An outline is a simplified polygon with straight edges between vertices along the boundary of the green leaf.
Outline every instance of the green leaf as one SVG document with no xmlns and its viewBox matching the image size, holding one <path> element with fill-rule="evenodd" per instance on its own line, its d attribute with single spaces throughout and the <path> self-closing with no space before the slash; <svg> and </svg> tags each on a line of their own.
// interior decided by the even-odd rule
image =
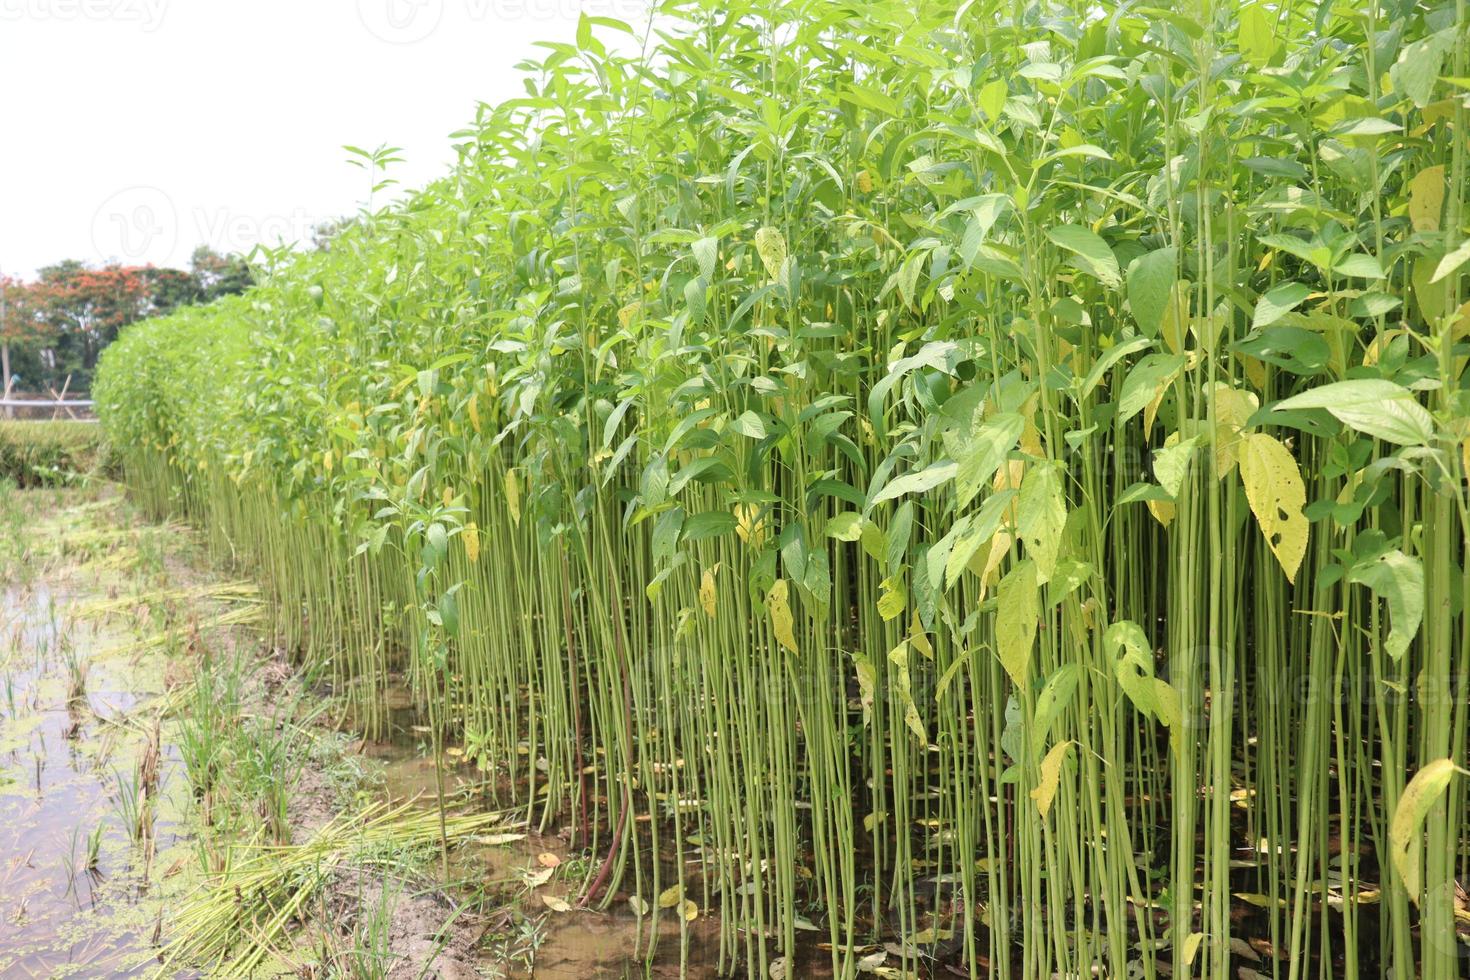
<svg viewBox="0 0 1470 980">
<path fill-rule="evenodd" d="M 1160 486 L 1173 498 L 1177 498 L 1194 452 L 1201 440 L 1202 436 L 1195 436 L 1154 452 L 1154 474 Z"/>
<path fill-rule="evenodd" d="M 933 464 L 916 473 L 909 474 L 888 483 L 872 502 L 874 505 L 911 493 L 921 493 L 926 492 L 954 478 L 959 469 L 959 465 L 952 461 L 945 460 Z"/>
<path fill-rule="evenodd" d="M 1036 562 L 1037 581 L 1046 584 L 1056 567 L 1067 513 L 1062 486 L 1061 467 L 1054 464 L 1038 464 L 1030 468 L 1023 479 L 1017 506 L 1017 534 L 1025 544 L 1027 555 Z"/>
<path fill-rule="evenodd" d="M 1237 41 L 1242 57 L 1248 62 L 1259 67 L 1269 64 L 1280 46 L 1274 32 L 1273 15 L 1262 5 L 1258 3 L 1240 8 Z"/>
<path fill-rule="evenodd" d="M 1470 259 L 1470 238 L 1467 238 L 1455 249 L 1447 254 L 1438 262 L 1430 279 L 1430 284 L 1434 284 L 1439 282 L 1456 271 Z"/>
<path fill-rule="evenodd" d="M 1121 277 L 1116 257 L 1104 240 L 1088 229 L 1075 225 L 1065 225 L 1049 229 L 1046 235 L 1057 245 L 1076 254 L 1081 261 L 1082 268 L 1091 274 L 1107 287 L 1116 288 L 1121 285 Z"/>
<path fill-rule="evenodd" d="M 1080 667 L 1076 664 L 1064 664 L 1056 669 L 1044 684 L 1037 700 L 1033 716 L 1034 724 L 1032 743 L 1038 749 L 1045 741 L 1052 726 L 1070 702 L 1078 685 Z"/>
<path fill-rule="evenodd" d="M 847 542 L 858 541 L 862 534 L 863 519 L 862 515 L 856 512 L 845 512 L 836 515 L 827 523 L 826 532 L 830 537 Z"/>
<path fill-rule="evenodd" d="M 1274 408 L 1284 410 L 1320 408 L 1326 410 L 1345 425 L 1355 430 L 1398 445 L 1425 445 L 1432 441 L 1434 432 L 1433 419 L 1408 390 L 1390 381 L 1379 379 L 1356 379 L 1321 386 L 1278 403 Z"/>
<path fill-rule="evenodd" d="M 1182 355 L 1160 354 L 1145 355 L 1131 370 L 1124 382 L 1119 399 L 1117 422 L 1125 422 L 1148 406 L 1185 365 L 1187 359 Z"/>
<path fill-rule="evenodd" d="M 1096 361 L 1081 384 L 1080 397 L 1085 398 L 1100 384 L 1107 371 L 1120 360 L 1129 354 L 1152 346 L 1153 342 L 1149 337 L 1135 337 L 1111 347 Z"/>
<path fill-rule="evenodd" d="M 1395 90 L 1401 92 L 1410 98 L 1416 106 L 1422 109 L 1432 101 L 1434 89 L 1446 54 L 1453 49 L 1455 42 L 1455 28 L 1451 27 L 1405 46 L 1397 62 L 1390 69 L 1390 77 Z"/>
<path fill-rule="evenodd" d="M 1371 255 L 1363 253 L 1356 253 L 1345 257 L 1334 264 L 1333 271 L 1341 275 L 1352 277 L 1379 280 L 1384 279 L 1385 275 L 1377 258 Z"/>
<path fill-rule="evenodd" d="M 764 420 L 755 411 L 747 411 L 730 423 L 731 430 L 739 434 L 755 439 L 763 439 L 767 437 L 768 433 Z"/>
<path fill-rule="evenodd" d="M 1365 585 L 1388 605 L 1391 627 L 1383 648 L 1394 660 L 1401 659 L 1419 629 L 1424 613 L 1425 589 L 1423 568 L 1419 560 L 1406 555 L 1401 551 L 1393 550 L 1370 562 L 1354 566 L 1347 575 L 1348 582 Z"/>
<path fill-rule="evenodd" d="M 1277 285 L 1259 298 L 1255 310 L 1252 325 L 1253 330 L 1261 330 L 1275 322 L 1301 304 L 1310 294 L 1310 288 L 1298 282 L 1284 282 Z"/>
<path fill-rule="evenodd" d="M 953 585 L 981 546 L 992 539 L 998 530 L 1006 510 L 1016 495 L 1016 491 L 1008 489 L 986 499 L 979 510 L 972 515 L 967 526 L 954 542 L 944 566 L 944 582 L 946 586 Z"/>
<path fill-rule="evenodd" d="M 957 507 L 964 507 L 970 503 L 981 488 L 989 482 L 1019 440 L 1025 425 L 1024 417 L 1016 413 L 997 413 L 979 427 L 960 451 L 957 472 Z"/>
</svg>

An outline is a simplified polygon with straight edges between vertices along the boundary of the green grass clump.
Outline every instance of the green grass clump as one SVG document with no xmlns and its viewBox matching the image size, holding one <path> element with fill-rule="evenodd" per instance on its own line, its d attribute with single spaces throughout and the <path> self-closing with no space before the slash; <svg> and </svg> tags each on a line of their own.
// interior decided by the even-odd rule
<svg viewBox="0 0 1470 980">
<path fill-rule="evenodd" d="M 1233 976 L 1267 948 L 1279 976 L 1455 976 L 1462 958 L 1454 890 L 1470 869 L 1465 763 L 1470 696 L 1467 332 L 1467 19 L 1464 1 L 1385 4 L 1028 2 L 723 3 L 670 0 L 649 29 L 592 17 L 528 68 L 526 97 L 483 109 L 458 135 L 459 166 L 398 206 L 364 209 L 323 252 L 277 256 L 250 294 L 132 328 L 103 356 L 95 396 L 136 495 L 159 513 L 188 515 L 261 576 L 283 637 L 370 717 L 384 718 L 391 676 L 406 670 L 440 758 L 453 741 L 541 826 L 560 819 L 594 861 L 584 902 L 630 894 L 655 915 L 719 915 L 723 965 L 765 977 L 814 924 L 844 978 L 888 941 L 884 969 L 1006 976 Z"/>
<path fill-rule="evenodd" d="M 63 485 L 75 482 L 79 477 L 105 470 L 108 465 L 108 453 L 101 428 L 98 424 L 69 421 L 21 421 L 0 419 L 0 479 L 7 479 L 22 488 Z"/>
</svg>

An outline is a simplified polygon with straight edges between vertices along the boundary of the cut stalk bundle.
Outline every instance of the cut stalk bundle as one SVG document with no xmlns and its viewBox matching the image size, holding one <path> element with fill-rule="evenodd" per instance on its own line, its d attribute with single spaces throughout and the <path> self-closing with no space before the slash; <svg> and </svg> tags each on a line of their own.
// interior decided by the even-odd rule
<svg viewBox="0 0 1470 980">
<path fill-rule="evenodd" d="M 1470 877 L 1466 787 L 1470 418 L 1466 235 L 1467 19 L 1463 3 L 1204 3 L 1175 6 L 937 1 L 913 4 L 667 2 L 647 30 L 593 17 L 531 69 L 527 97 L 485 109 L 459 139 L 460 166 L 400 206 L 363 210 L 325 250 L 274 257 L 250 294 L 132 328 L 103 357 L 95 397 L 136 497 L 159 515 L 185 515 L 261 580 L 278 634 L 379 724 L 391 675 L 406 673 L 441 754 L 457 744 L 538 827 L 563 819 L 596 860 L 587 902 L 718 914 L 724 965 L 764 977 L 815 923 L 842 978 L 874 966 L 867 943 L 897 940 L 884 968 L 920 972 L 940 962 L 980 976 L 1235 976 L 1250 948 L 1278 958 L 1278 976 L 1456 976 L 1464 959 L 1455 880 Z M 631 33 L 634 57 L 602 38 Z"/>
</svg>

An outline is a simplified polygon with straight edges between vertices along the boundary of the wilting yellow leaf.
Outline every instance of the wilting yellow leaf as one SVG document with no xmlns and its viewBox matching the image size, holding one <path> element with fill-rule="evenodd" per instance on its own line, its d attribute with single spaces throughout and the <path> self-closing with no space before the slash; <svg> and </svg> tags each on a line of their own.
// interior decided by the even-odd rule
<svg viewBox="0 0 1470 980">
<path fill-rule="evenodd" d="M 327 450 L 324 454 L 322 464 L 324 473 L 331 474 L 333 469 L 334 461 L 334 455 L 331 450 Z"/>
<path fill-rule="evenodd" d="M 1026 687 L 1029 674 L 1029 662 L 1040 616 L 1040 604 L 1036 565 L 1033 561 L 1025 560 L 1015 566 L 1000 583 L 998 591 L 998 611 L 996 625 L 997 654 L 1004 669 L 1018 688 Z"/>
<path fill-rule="evenodd" d="M 1449 758 L 1434 760 L 1419 770 L 1405 788 L 1394 812 L 1389 831 L 1390 851 L 1393 865 L 1412 901 L 1419 903 L 1422 881 L 1420 829 L 1428 813 L 1446 789 L 1452 776 L 1460 771 Z"/>
<path fill-rule="evenodd" d="M 508 469 L 504 479 L 504 490 L 507 509 L 513 522 L 518 525 L 521 517 L 520 494 L 519 481 L 515 469 Z"/>
<path fill-rule="evenodd" d="M 1183 348 L 1185 335 L 1189 322 L 1190 297 L 1193 286 L 1190 282 L 1181 280 L 1174 283 L 1169 297 L 1166 301 L 1161 324 L 1161 334 L 1170 353 L 1178 354 Z"/>
<path fill-rule="evenodd" d="M 1440 229 L 1441 217 L 1445 195 L 1445 168 L 1442 164 L 1423 169 L 1409 181 L 1409 213 L 1414 230 L 1418 232 L 1435 232 Z"/>
<path fill-rule="evenodd" d="M 1245 433 L 1247 421 L 1259 407 L 1259 400 L 1253 393 L 1233 388 L 1223 384 L 1216 384 L 1214 391 L 1214 418 L 1215 422 L 1214 445 L 1215 468 L 1217 477 L 1222 479 L 1233 470 L 1239 459 L 1242 439 Z"/>
<path fill-rule="evenodd" d="M 659 908 L 667 909 L 676 907 L 683 899 L 683 887 L 681 882 L 663 891 L 658 897 L 657 904 Z"/>
<path fill-rule="evenodd" d="M 716 576 L 721 565 L 717 563 L 712 567 L 704 570 L 699 591 L 699 600 L 705 614 L 712 619 L 716 616 L 718 595 L 717 590 Z"/>
<path fill-rule="evenodd" d="M 643 305 L 641 301 L 634 301 L 625 305 L 619 309 L 617 315 L 620 326 L 626 329 L 641 310 Z"/>
<path fill-rule="evenodd" d="M 1277 558 L 1289 582 L 1293 582 L 1306 551 L 1308 535 L 1308 523 L 1304 515 L 1305 489 L 1297 464 L 1287 447 L 1270 435 L 1255 433 L 1244 439 L 1240 462 L 1246 496 L 1269 546 Z"/>
<path fill-rule="evenodd" d="M 733 507 L 733 513 L 736 519 L 737 524 L 736 528 L 737 534 L 743 542 L 753 548 L 758 548 L 764 543 L 766 530 L 766 522 L 764 518 L 759 516 L 759 507 L 753 504 L 744 504 Z"/>
<path fill-rule="evenodd" d="M 481 430 L 481 422 L 478 410 L 478 393 L 474 393 L 471 397 L 468 404 L 468 411 L 472 427 L 478 434 Z"/>
<path fill-rule="evenodd" d="M 480 544 L 478 527 L 473 521 L 464 526 L 462 533 L 467 558 L 472 563 L 477 562 L 480 552 Z"/>
<path fill-rule="evenodd" d="M 451 506 L 453 499 L 453 488 L 450 486 L 446 486 L 442 493 L 442 501 L 444 506 L 447 507 Z"/>
<path fill-rule="evenodd" d="M 787 243 L 780 230 L 770 226 L 764 226 L 755 232 L 755 246 L 767 273 L 773 279 L 778 277 L 787 256 Z"/>
<path fill-rule="evenodd" d="M 1056 744 L 1044 758 L 1040 767 L 1040 775 L 1038 785 L 1028 794 L 1036 803 L 1041 817 L 1046 817 L 1053 802 L 1058 789 L 1063 763 L 1073 743 L 1070 739 Z"/>
<path fill-rule="evenodd" d="M 698 906 L 691 900 L 685 899 L 678 906 L 681 917 L 687 922 L 693 922 L 698 918 L 699 912 Z"/>
<path fill-rule="evenodd" d="M 789 601 L 789 586 L 785 579 L 777 579 L 767 596 L 767 605 L 776 637 L 782 646 L 794 653 L 800 653 L 795 637 L 793 617 Z"/>
<path fill-rule="evenodd" d="M 1188 936 L 1181 951 L 1183 964 L 1187 967 L 1192 964 L 1197 954 L 1199 948 L 1204 938 L 1204 933 L 1196 932 Z"/>
<path fill-rule="evenodd" d="M 866 194 L 872 192 L 874 185 L 872 178 L 867 170 L 859 170 L 855 176 L 855 185 L 859 192 Z"/>
<path fill-rule="evenodd" d="M 912 686 L 909 668 L 909 641 L 902 641 L 890 651 L 888 657 L 892 667 L 893 688 L 904 710 L 904 722 L 922 744 L 928 744 L 927 733 L 912 695 Z"/>
</svg>

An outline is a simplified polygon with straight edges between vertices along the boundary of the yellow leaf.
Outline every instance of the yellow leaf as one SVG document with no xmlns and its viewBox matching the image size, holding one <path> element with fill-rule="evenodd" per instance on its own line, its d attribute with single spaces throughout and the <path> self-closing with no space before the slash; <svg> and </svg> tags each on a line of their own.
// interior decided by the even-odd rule
<svg viewBox="0 0 1470 980">
<path fill-rule="evenodd" d="M 571 911 L 571 906 L 564 899 L 557 897 L 543 894 L 541 897 L 543 904 L 550 910 L 554 912 L 563 913 Z"/>
<path fill-rule="evenodd" d="M 627 304 L 618 310 L 617 315 L 618 320 L 621 327 L 627 328 L 641 310 L 643 305 L 641 301 L 634 301 Z"/>
<path fill-rule="evenodd" d="M 1445 195 L 1445 168 L 1442 164 L 1423 169 L 1409 181 L 1409 213 L 1413 229 L 1417 232 L 1435 232 L 1440 230 L 1441 217 Z"/>
<path fill-rule="evenodd" d="M 1037 631 L 1040 614 L 1039 590 L 1036 566 L 1033 561 L 1025 560 L 1016 565 L 1001 581 L 998 589 L 996 631 L 997 652 L 1002 666 L 1018 688 L 1025 688 L 1029 672 L 1029 662 Z"/>
<path fill-rule="evenodd" d="M 1308 524 L 1303 512 L 1305 501 L 1305 488 L 1296 462 L 1285 445 L 1273 437 L 1262 433 L 1254 433 L 1245 439 L 1240 461 L 1246 495 L 1268 544 L 1281 566 L 1289 582 L 1293 582 L 1306 551 L 1308 536 Z"/>
<path fill-rule="evenodd" d="M 1204 938 L 1204 934 L 1197 932 L 1187 937 L 1182 949 L 1182 956 L 1183 962 L 1186 967 L 1190 966 L 1196 957 L 1199 948 Z"/>
<path fill-rule="evenodd" d="M 1146 500 L 1146 505 L 1152 516 L 1165 528 L 1169 527 L 1176 515 L 1176 504 L 1171 501 L 1164 501 Z"/>
<path fill-rule="evenodd" d="M 331 474 L 334 462 L 334 455 L 331 450 L 327 450 L 324 454 L 322 464 L 324 473 Z"/>
<path fill-rule="evenodd" d="M 765 540 L 766 522 L 764 518 L 759 516 L 759 507 L 753 504 L 736 505 L 733 511 L 737 524 L 736 528 L 737 534 L 743 542 L 753 548 L 759 548 Z"/>
<path fill-rule="evenodd" d="M 777 579 L 767 596 L 767 605 L 776 637 L 781 645 L 794 653 L 800 653 L 795 637 L 793 617 L 789 601 L 789 587 L 785 579 Z"/>
<path fill-rule="evenodd" d="M 1449 758 L 1434 760 L 1419 770 L 1405 788 L 1394 812 L 1389 831 L 1390 851 L 1393 864 L 1412 901 L 1419 904 L 1422 881 L 1420 829 L 1428 813 L 1446 789 L 1452 776 L 1457 772 L 1463 772 Z"/>
<path fill-rule="evenodd" d="M 1239 459 L 1242 438 L 1245 433 L 1247 421 L 1259 407 L 1259 399 L 1252 393 L 1216 383 L 1214 390 L 1213 406 L 1215 427 L 1214 440 L 1214 451 L 1216 474 L 1221 480 L 1233 470 Z"/>
<path fill-rule="evenodd" d="M 477 562 L 480 552 L 480 544 L 478 526 L 472 522 L 465 525 L 462 532 L 467 559 L 472 563 Z"/>
<path fill-rule="evenodd" d="M 708 617 L 712 619 L 716 616 L 718 594 L 717 590 L 716 577 L 721 564 L 717 563 L 712 567 L 704 570 L 699 593 L 699 599 L 701 606 Z"/>
<path fill-rule="evenodd" d="M 1161 334 L 1170 352 L 1178 355 L 1182 349 L 1189 320 L 1190 299 L 1193 287 L 1190 282 L 1181 280 L 1174 283 L 1170 296 L 1166 301 L 1161 324 Z"/>
<path fill-rule="evenodd" d="M 511 469 L 506 472 L 504 480 L 504 490 L 507 509 L 513 522 L 518 526 L 521 515 L 519 481 L 515 470 Z"/>
<path fill-rule="evenodd" d="M 755 237 L 756 248 L 768 275 L 773 279 L 778 277 L 787 256 L 787 243 L 780 230 L 769 225 L 756 230 Z"/>
<path fill-rule="evenodd" d="M 687 922 L 693 922 L 698 918 L 699 912 L 698 906 L 691 900 L 686 899 L 680 903 L 678 907 L 681 917 Z"/>
<path fill-rule="evenodd" d="M 473 429 L 478 433 L 481 431 L 481 422 L 478 410 L 478 393 L 471 395 L 468 405 L 468 411 Z"/>
<path fill-rule="evenodd" d="M 442 492 L 442 501 L 444 506 L 447 507 L 451 506 L 453 499 L 453 488 L 447 485 Z"/>
<path fill-rule="evenodd" d="M 658 907 L 665 909 L 673 908 L 683 901 L 683 887 L 681 882 L 663 891 L 659 896 L 657 902 Z"/>
<path fill-rule="evenodd" d="M 934 659 L 934 650 L 923 628 L 917 609 L 914 609 L 911 619 L 909 641 L 913 647 L 930 660 Z"/>
<path fill-rule="evenodd" d="M 1067 754 L 1074 743 L 1070 740 L 1057 743 L 1045 756 L 1040 767 L 1040 776 L 1038 784 L 1029 794 L 1036 803 L 1042 819 L 1046 817 L 1053 802 L 1059 785 L 1062 768 Z"/>
<path fill-rule="evenodd" d="M 908 655 L 909 641 L 902 641 L 889 652 L 889 660 L 895 669 L 893 673 L 894 689 L 904 710 L 904 722 L 922 744 L 928 745 L 927 733 L 912 695 L 911 676 L 909 670 Z"/>
<path fill-rule="evenodd" d="M 866 194 L 872 192 L 874 186 L 872 178 L 867 170 L 859 170 L 855 176 L 855 184 L 857 189 L 862 193 Z"/>
</svg>

